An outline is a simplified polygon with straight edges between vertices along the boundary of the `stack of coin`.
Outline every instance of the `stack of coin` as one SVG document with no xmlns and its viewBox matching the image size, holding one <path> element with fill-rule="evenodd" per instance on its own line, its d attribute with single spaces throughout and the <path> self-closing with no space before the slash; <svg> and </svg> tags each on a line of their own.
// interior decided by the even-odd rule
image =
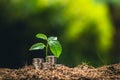
<svg viewBox="0 0 120 80">
<path fill-rule="evenodd" d="M 32 63 L 36 70 L 37 69 L 41 69 L 43 66 L 43 62 L 45 61 L 41 58 L 34 58 L 33 61 L 33 63 Z"/>
<path fill-rule="evenodd" d="M 51 65 L 55 65 L 56 63 L 56 57 L 54 56 L 47 56 L 47 62 Z"/>
</svg>

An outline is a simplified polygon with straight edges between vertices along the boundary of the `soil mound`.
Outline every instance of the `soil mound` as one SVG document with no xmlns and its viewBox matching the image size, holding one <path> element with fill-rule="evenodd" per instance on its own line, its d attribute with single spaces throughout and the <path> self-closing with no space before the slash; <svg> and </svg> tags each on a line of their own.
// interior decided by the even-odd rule
<svg viewBox="0 0 120 80">
<path fill-rule="evenodd" d="M 34 69 L 34 67 L 32 66 L 24 66 L 23 68 L 17 69 L 12 69 L 0 68 L 0 80 L 61 80 L 59 79 L 66 80 L 120 80 L 120 63 L 119 63 L 117 64 L 116 64 L 105 66 L 100 67 L 96 68 L 89 66 L 85 64 L 77 66 L 78 67 L 70 68 L 69 67 L 62 65 L 56 65 L 56 66 L 45 69 Z"/>
</svg>

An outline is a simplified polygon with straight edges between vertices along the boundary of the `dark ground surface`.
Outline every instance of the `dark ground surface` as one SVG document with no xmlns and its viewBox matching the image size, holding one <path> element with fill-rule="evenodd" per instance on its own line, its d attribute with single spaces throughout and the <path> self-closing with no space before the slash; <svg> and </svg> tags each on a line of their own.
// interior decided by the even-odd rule
<svg viewBox="0 0 120 80">
<path fill-rule="evenodd" d="M 0 68 L 0 80 L 120 80 L 120 63 L 116 64 L 114 64 L 100 67 L 96 68 L 94 68 L 85 64 L 77 66 L 78 67 L 70 68 L 66 66 L 62 65 L 61 65 L 53 67 L 52 67 L 45 69 L 34 69 L 34 67 L 32 66 L 25 66 L 22 68 L 18 69 L 14 69 Z"/>
</svg>

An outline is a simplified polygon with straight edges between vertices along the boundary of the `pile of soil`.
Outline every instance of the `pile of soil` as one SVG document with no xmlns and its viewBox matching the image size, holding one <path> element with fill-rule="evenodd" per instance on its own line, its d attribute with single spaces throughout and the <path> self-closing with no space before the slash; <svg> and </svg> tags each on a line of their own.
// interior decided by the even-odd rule
<svg viewBox="0 0 120 80">
<path fill-rule="evenodd" d="M 56 66 L 45 69 L 36 69 L 32 66 L 24 66 L 23 68 L 17 69 L 11 69 L 1 68 L 0 71 L 0 80 L 57 80 L 61 79 L 66 80 L 120 80 L 120 63 L 118 64 L 116 64 L 105 66 L 100 67 L 96 68 L 89 66 L 85 64 L 77 66 L 78 67 L 70 68 L 69 67 L 62 65 L 56 65 Z"/>
</svg>

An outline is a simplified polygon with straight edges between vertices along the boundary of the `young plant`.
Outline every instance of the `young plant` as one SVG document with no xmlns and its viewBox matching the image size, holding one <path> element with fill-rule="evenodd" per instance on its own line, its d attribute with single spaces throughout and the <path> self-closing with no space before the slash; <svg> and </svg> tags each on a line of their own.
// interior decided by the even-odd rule
<svg viewBox="0 0 120 80">
<path fill-rule="evenodd" d="M 46 41 L 46 44 L 40 42 L 38 43 L 33 44 L 30 48 L 29 50 L 31 51 L 34 50 L 41 50 L 45 48 L 46 50 L 46 58 L 48 55 L 48 50 L 50 47 L 50 50 L 53 54 L 55 57 L 59 58 L 59 56 L 60 56 L 62 51 L 62 47 L 58 40 L 57 41 L 57 37 L 52 37 L 54 36 L 48 37 L 44 34 L 42 34 L 38 33 L 36 36 L 36 38 L 42 39 Z"/>
</svg>

